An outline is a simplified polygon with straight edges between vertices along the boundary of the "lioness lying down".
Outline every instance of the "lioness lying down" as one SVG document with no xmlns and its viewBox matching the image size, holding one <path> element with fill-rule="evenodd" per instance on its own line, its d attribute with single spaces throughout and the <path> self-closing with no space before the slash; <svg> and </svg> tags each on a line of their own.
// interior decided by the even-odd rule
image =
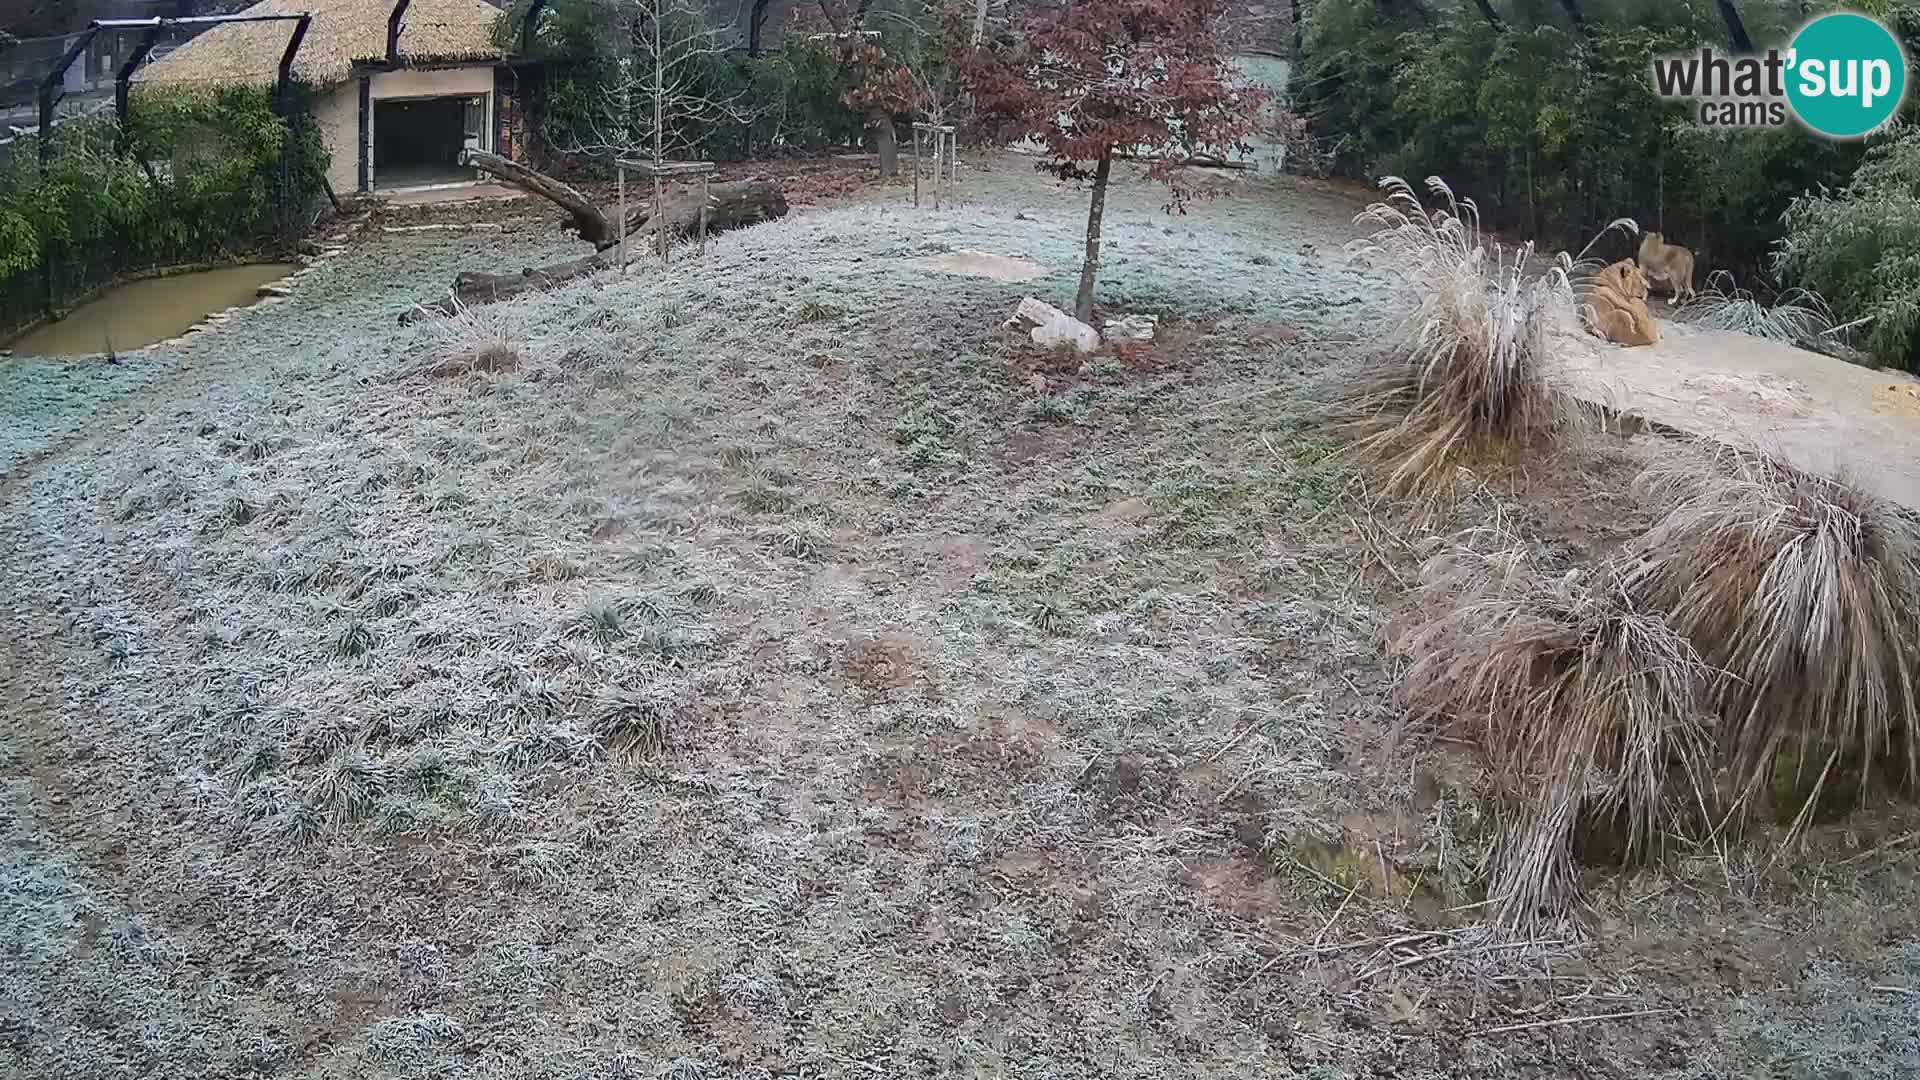
<svg viewBox="0 0 1920 1080">
<path fill-rule="evenodd" d="M 1652 345 L 1657 340 L 1658 332 L 1647 305 L 1648 287 L 1646 275 L 1632 260 L 1622 260 L 1607 267 L 1596 276 L 1583 299 L 1582 312 L 1589 329 L 1597 336 L 1628 346 Z"/>
<path fill-rule="evenodd" d="M 1692 299 L 1695 294 L 1693 283 L 1694 259 L 1692 252 L 1687 247 L 1666 243 L 1661 232 L 1646 232 L 1638 251 L 1637 262 L 1649 281 L 1662 283 L 1670 292 L 1676 303 Z"/>
</svg>

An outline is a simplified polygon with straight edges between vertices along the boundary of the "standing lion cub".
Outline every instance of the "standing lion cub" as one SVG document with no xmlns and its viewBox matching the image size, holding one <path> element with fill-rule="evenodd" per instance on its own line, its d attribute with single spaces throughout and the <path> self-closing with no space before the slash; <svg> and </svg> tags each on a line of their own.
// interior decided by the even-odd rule
<svg viewBox="0 0 1920 1080">
<path fill-rule="evenodd" d="M 1646 232 L 1637 255 L 1637 262 L 1649 281 L 1663 283 L 1671 293 L 1676 303 L 1692 299 L 1695 294 L 1693 284 L 1694 256 L 1687 247 L 1666 243 L 1661 232 Z"/>
<path fill-rule="evenodd" d="M 1647 305 L 1648 286 L 1645 274 L 1632 261 L 1623 259 L 1599 272 L 1585 293 L 1581 307 L 1589 328 L 1596 336 L 1628 346 L 1652 345 L 1657 340 L 1658 332 Z"/>
</svg>

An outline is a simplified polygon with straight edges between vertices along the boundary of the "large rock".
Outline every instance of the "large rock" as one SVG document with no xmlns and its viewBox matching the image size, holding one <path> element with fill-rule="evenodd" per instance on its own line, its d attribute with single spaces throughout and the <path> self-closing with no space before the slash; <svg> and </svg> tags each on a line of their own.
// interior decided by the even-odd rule
<svg viewBox="0 0 1920 1080">
<path fill-rule="evenodd" d="M 1012 327 L 1031 323 L 1030 337 L 1036 344 L 1050 349 L 1069 345 L 1082 353 L 1091 353 L 1100 347 L 1100 335 L 1094 328 L 1051 305 L 1032 297 L 1027 297 L 1021 301 L 1005 325 Z"/>
<path fill-rule="evenodd" d="M 1104 328 L 1104 336 L 1109 342 L 1120 341 L 1135 343 L 1148 343 L 1154 340 L 1157 329 L 1157 317 L 1150 314 L 1135 314 L 1106 320 Z"/>
</svg>

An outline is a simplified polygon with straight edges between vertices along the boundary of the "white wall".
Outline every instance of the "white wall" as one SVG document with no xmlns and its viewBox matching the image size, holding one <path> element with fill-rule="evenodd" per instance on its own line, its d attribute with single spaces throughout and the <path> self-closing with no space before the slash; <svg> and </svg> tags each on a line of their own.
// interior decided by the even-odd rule
<svg viewBox="0 0 1920 1080">
<path fill-rule="evenodd" d="M 358 99 L 358 79 L 338 85 L 319 96 L 314 106 L 314 115 L 330 158 L 328 180 L 335 193 L 343 196 L 358 190 L 359 134 Z"/>
<path fill-rule="evenodd" d="M 327 176 L 330 184 L 338 195 L 358 191 L 360 154 L 359 79 L 353 78 L 320 95 L 314 106 L 314 114 L 331 159 Z M 495 72 L 489 65 L 458 68 L 380 72 L 371 76 L 370 94 L 373 100 L 446 96 L 485 96 L 489 98 L 488 113 L 491 122 Z"/>
<path fill-rule="evenodd" d="M 411 69 L 376 73 L 372 78 L 371 94 L 375 100 L 416 97 L 491 95 L 494 89 L 494 69 L 490 66 L 424 70 Z"/>
</svg>

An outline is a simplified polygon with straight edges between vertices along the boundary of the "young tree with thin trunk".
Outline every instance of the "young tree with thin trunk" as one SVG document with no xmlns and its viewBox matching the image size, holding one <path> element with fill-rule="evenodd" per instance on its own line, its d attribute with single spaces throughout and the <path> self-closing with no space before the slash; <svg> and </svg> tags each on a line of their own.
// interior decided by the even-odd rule
<svg viewBox="0 0 1920 1080">
<path fill-rule="evenodd" d="M 1182 163 L 1197 157 L 1221 157 L 1245 147 L 1245 138 L 1255 130 L 1266 92 L 1238 84 L 1221 38 L 1222 21 L 1232 8 L 1228 0 L 1061 0 L 1016 18 L 1016 43 L 1008 47 L 963 50 L 962 77 L 975 102 L 976 125 L 984 136 L 1003 143 L 1036 138 L 1047 150 L 1039 168 L 1062 178 L 1092 181 L 1085 254 L 1075 309 L 1078 318 L 1090 323 L 1100 259 L 1102 223 L 1115 157 L 1124 155 L 1149 161 L 1148 175 L 1171 186 L 1174 208 L 1193 190 L 1181 170 Z"/>
<path fill-rule="evenodd" d="M 772 0 L 752 0 L 748 15 L 748 57 L 757 58 L 762 55 L 763 47 L 764 28 L 769 17 L 769 10 Z"/>
<path fill-rule="evenodd" d="M 1583 11 L 1578 0 L 1560 0 L 1561 5 L 1578 34 L 1584 38 L 1591 38 L 1591 33 Z"/>
<path fill-rule="evenodd" d="M 839 39 L 838 58 L 843 70 L 851 76 L 852 84 L 841 96 L 842 103 L 852 110 L 865 116 L 873 137 L 881 175 L 890 178 L 898 175 L 898 143 L 895 121 L 896 114 L 912 110 L 915 98 L 914 80 L 908 68 L 893 58 L 876 38 L 858 35 Z"/>
<path fill-rule="evenodd" d="M 563 154 L 602 158 L 644 158 L 658 163 L 693 154 L 712 128 L 752 123 L 755 111 L 744 95 L 716 90 L 721 80 L 715 78 L 734 42 L 733 30 L 712 25 L 700 0 L 591 0 L 591 17 L 602 40 L 612 44 L 612 54 L 592 100 L 560 117 L 549 117 L 548 136 Z"/>
</svg>

